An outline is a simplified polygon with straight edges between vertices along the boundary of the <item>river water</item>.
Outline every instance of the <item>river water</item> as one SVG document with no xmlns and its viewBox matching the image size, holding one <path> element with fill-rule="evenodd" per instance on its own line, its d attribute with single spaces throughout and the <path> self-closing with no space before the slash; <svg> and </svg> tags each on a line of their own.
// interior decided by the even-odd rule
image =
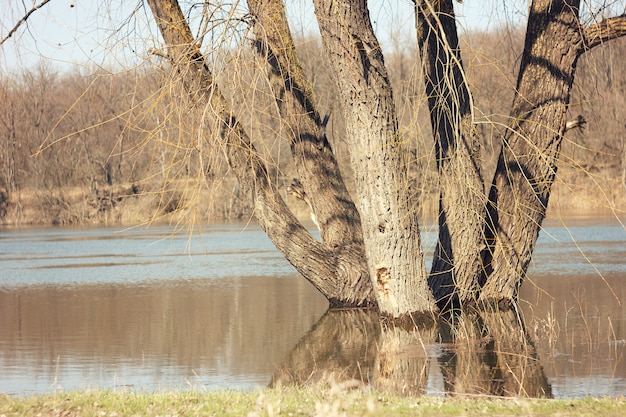
<svg viewBox="0 0 626 417">
<path fill-rule="evenodd" d="M 270 384 L 310 382 L 323 372 L 326 378 L 381 382 L 412 387 L 406 391 L 434 395 L 473 393 L 567 397 L 626 394 L 626 256 L 626 231 L 614 218 L 547 223 L 542 232 L 531 269 L 521 293 L 522 319 L 522 344 L 532 346 L 522 366 L 502 353 L 518 359 L 514 340 L 498 341 L 500 331 L 492 326 L 491 336 L 480 335 L 462 347 L 449 341 L 442 330 L 427 329 L 399 348 L 390 362 L 389 332 L 381 332 L 378 320 L 368 322 L 369 313 L 326 312 L 327 303 L 276 250 L 258 226 L 242 224 L 212 225 L 192 234 L 161 225 L 147 228 L 37 229 L 0 229 L 0 394 L 22 395 L 80 389 L 85 387 L 145 391 L 173 389 L 252 389 Z M 432 228 L 424 233 L 425 246 L 432 249 L 436 232 Z M 521 375 L 531 382 L 511 389 L 509 381 Z M 405 382 L 408 373 L 421 375 L 410 384 Z M 515 332 L 509 323 L 503 333 Z M 521 374 L 506 371 L 519 366 Z"/>
</svg>

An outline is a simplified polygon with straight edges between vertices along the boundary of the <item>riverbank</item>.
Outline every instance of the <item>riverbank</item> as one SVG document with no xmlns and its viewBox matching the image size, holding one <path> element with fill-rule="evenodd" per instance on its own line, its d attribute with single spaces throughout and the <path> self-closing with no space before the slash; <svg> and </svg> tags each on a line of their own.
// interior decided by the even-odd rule
<svg viewBox="0 0 626 417">
<path fill-rule="evenodd" d="M 240 194 L 238 184 L 233 178 L 222 181 L 218 186 L 200 186 L 192 181 L 175 181 L 166 185 L 161 184 L 133 183 L 89 188 L 71 187 L 40 190 L 23 190 L 11 193 L 0 187 L 0 225 L 11 226 L 103 226 L 153 224 L 181 224 L 189 225 L 225 221 L 247 221 L 253 217 L 253 203 Z M 564 170 L 553 186 L 547 217 L 554 218 L 624 216 L 626 204 L 626 184 L 623 177 L 617 171 L 594 177 L 587 173 L 569 168 Z M 423 224 L 431 224 L 437 222 L 438 195 L 434 190 L 420 194 L 419 215 Z M 310 211 L 308 205 L 289 194 L 287 190 L 288 183 L 278 186 L 288 206 L 297 217 L 305 221 L 310 220 Z"/>
<path fill-rule="evenodd" d="M 193 390 L 152 393 L 140 393 L 129 391 L 107 391 L 89 390 L 19 398 L 8 396 L 0 396 L 0 415 L 8 417 L 13 416 L 77 416 L 94 417 L 117 416 L 232 416 L 412 416 L 602 416 L 606 417 L 626 415 L 626 398 L 590 398 L 554 400 L 548 399 L 494 398 L 489 397 L 467 398 L 415 397 L 403 397 L 345 386 L 335 386 L 322 389 L 276 388 L 245 392 L 234 391 L 202 392 Z"/>
</svg>

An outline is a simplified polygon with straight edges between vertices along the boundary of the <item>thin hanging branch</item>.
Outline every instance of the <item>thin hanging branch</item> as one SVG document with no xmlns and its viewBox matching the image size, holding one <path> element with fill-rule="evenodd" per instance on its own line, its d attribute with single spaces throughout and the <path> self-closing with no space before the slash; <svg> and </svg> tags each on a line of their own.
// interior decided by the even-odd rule
<svg viewBox="0 0 626 417">
<path fill-rule="evenodd" d="M 9 32 L 0 42 L 0 45 L 4 44 L 8 39 L 12 37 L 14 33 L 18 30 L 20 26 L 26 22 L 33 13 L 41 8 L 52 0 L 44 0 L 37 5 L 33 6 L 16 24 Z"/>
</svg>

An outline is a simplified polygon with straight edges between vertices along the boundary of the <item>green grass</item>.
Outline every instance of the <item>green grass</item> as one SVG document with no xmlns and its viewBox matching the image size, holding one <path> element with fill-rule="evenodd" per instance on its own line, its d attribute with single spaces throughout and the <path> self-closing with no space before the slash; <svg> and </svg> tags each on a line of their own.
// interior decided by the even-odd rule
<svg viewBox="0 0 626 417">
<path fill-rule="evenodd" d="M 399 397 L 378 392 L 359 390 L 352 391 L 287 388 L 276 388 L 251 392 L 225 391 L 216 392 L 178 391 L 151 393 L 89 390 L 28 397 L 0 396 L 0 417 L 19 416 L 56 416 L 60 417 L 81 416 L 89 417 L 152 416 L 327 416 L 508 416 L 626 416 L 626 398 L 588 398 L 567 400 L 474 398 Z"/>
</svg>

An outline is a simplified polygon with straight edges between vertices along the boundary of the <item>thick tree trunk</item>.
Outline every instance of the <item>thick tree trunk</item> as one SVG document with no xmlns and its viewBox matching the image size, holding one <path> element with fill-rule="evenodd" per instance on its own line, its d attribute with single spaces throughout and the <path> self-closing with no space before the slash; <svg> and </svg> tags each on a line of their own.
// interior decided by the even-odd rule
<svg viewBox="0 0 626 417">
<path fill-rule="evenodd" d="M 485 248 L 484 227 L 486 198 L 480 167 L 480 145 L 473 123 L 472 102 L 462 65 L 452 0 L 433 1 L 429 0 L 418 0 L 416 4 L 417 34 L 433 133 L 435 139 L 440 192 L 439 237 L 434 256 L 429 283 L 441 308 L 453 300 L 463 305 L 474 300 L 479 289 L 478 278 L 481 274 L 482 266 L 481 254 Z"/>
<path fill-rule="evenodd" d="M 329 299 L 331 306 L 372 306 L 371 285 L 364 274 L 362 251 L 358 246 L 347 246 L 338 251 L 319 242 L 303 227 L 287 207 L 269 178 L 265 165 L 241 125 L 232 114 L 224 98 L 217 87 L 176 0 L 148 0 L 149 4 L 168 49 L 168 56 L 188 93 L 198 106 L 213 109 L 213 114 L 200 121 L 206 125 L 206 132 L 219 132 L 230 165 L 246 195 L 253 199 L 257 219 L 278 250 L 282 252 L 295 268 Z"/>
<path fill-rule="evenodd" d="M 437 309 L 426 278 L 415 205 L 403 156 L 403 139 L 399 135 L 391 88 L 378 41 L 374 35 L 365 0 L 313 0 L 323 42 L 336 79 L 345 116 L 352 168 L 355 173 L 358 205 L 351 202 L 315 107 L 311 88 L 303 75 L 288 28 L 281 0 L 250 0 L 250 11 L 256 19 L 257 46 L 267 54 L 267 61 L 279 85 L 276 98 L 283 123 L 293 132 L 292 150 L 304 191 L 320 224 L 323 242 L 314 239 L 288 209 L 269 177 L 264 163 L 218 89 L 176 0 L 148 0 L 168 49 L 167 55 L 195 106 L 213 110 L 201 121 L 208 135 L 216 135 L 244 192 L 253 200 L 257 219 L 278 249 L 335 306 L 372 306 L 377 304 L 383 314 L 396 318 L 415 313 L 433 314 Z M 625 15 L 584 28 L 578 24 L 578 0 L 536 0 L 532 3 L 526 40 L 509 126 L 489 195 L 485 217 L 478 145 L 472 124 L 471 98 L 463 75 L 451 1 L 418 0 L 416 7 L 419 35 L 437 149 L 441 192 L 440 237 L 430 280 L 439 298 L 445 301 L 452 295 L 462 302 L 471 301 L 480 286 L 480 301 L 514 300 L 525 275 L 546 210 L 565 125 L 565 117 L 577 59 L 585 50 L 626 33 Z M 479 258 L 481 245 L 487 246 Z"/>
<path fill-rule="evenodd" d="M 365 0 L 314 0 L 315 11 L 320 28 L 324 48 L 328 54 L 330 66 L 337 82 L 345 118 L 352 167 L 354 172 L 366 254 L 380 313 L 394 317 L 398 317 L 415 312 L 433 314 L 436 308 L 432 294 L 428 287 L 422 253 L 416 207 L 412 206 L 407 170 L 402 157 L 403 145 L 398 133 L 396 114 L 391 88 L 381 50 L 372 28 Z"/>
<path fill-rule="evenodd" d="M 282 122 L 292 134 L 291 150 L 296 164 L 300 181 L 307 196 L 320 229 L 323 242 L 339 252 L 350 246 L 355 253 L 362 252 L 360 259 L 363 263 L 363 276 L 369 280 L 363 245 L 360 217 L 343 181 L 339 167 L 325 133 L 320 116 L 317 110 L 312 87 L 303 70 L 289 30 L 283 0 L 248 0 L 248 6 L 255 19 L 255 33 L 257 41 L 257 47 L 271 67 L 272 78 L 276 80 L 274 91 Z"/>
<path fill-rule="evenodd" d="M 485 273 L 480 300 L 489 302 L 506 300 L 515 302 L 519 288 L 523 282 L 547 208 L 551 189 L 557 170 L 556 164 L 566 126 L 565 114 L 569 103 L 578 58 L 585 52 L 610 40 L 626 36 L 626 15 L 606 19 L 586 27 L 581 26 L 579 20 L 580 1 L 566 0 L 534 0 L 531 6 L 523 56 L 521 62 L 516 91 L 510 116 L 511 121 L 503 140 L 503 145 L 489 195 L 486 237 L 489 245 L 484 257 Z"/>
<path fill-rule="evenodd" d="M 531 7 L 525 43 L 515 95 L 510 116 L 511 121 L 503 139 L 503 146 L 489 195 L 487 236 L 491 245 L 485 256 L 486 280 L 480 298 L 487 301 L 515 300 L 520 286 L 525 276 L 546 211 L 551 188 L 556 172 L 556 166 L 566 122 L 565 116 L 570 96 L 577 61 L 583 46 L 582 32 L 578 20 L 579 1 L 534 0 Z"/>
</svg>

